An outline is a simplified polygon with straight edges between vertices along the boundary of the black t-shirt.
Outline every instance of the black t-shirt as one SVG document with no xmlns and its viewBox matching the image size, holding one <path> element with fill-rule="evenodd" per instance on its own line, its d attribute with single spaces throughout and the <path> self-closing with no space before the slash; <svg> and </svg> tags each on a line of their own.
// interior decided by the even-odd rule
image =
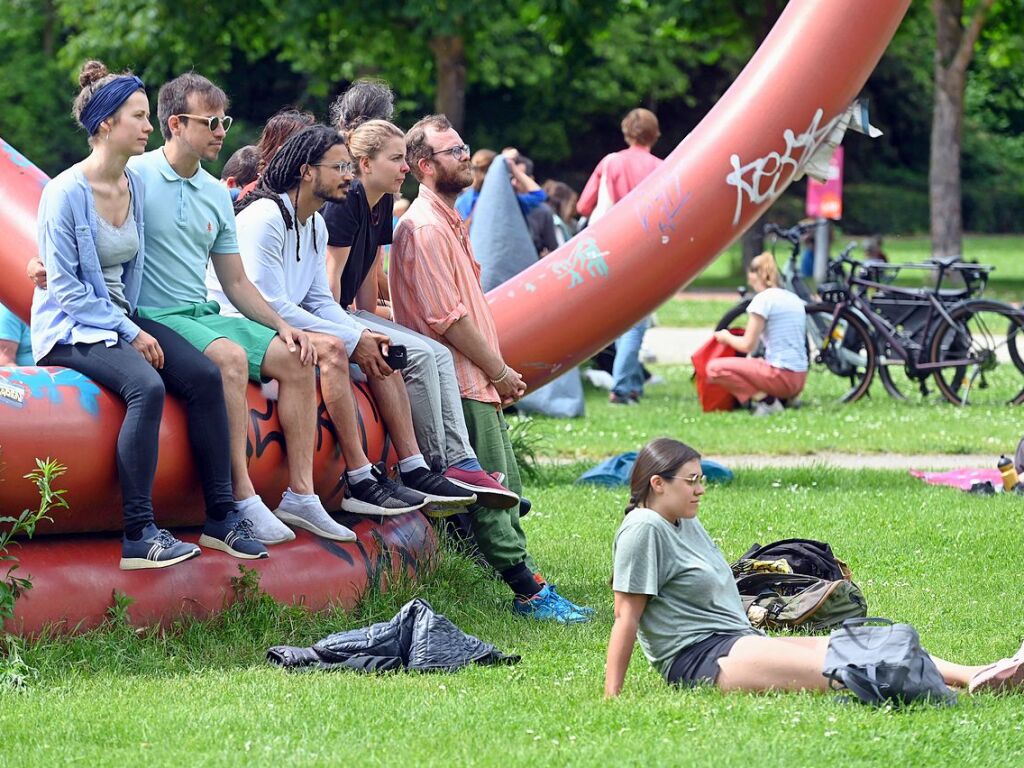
<svg viewBox="0 0 1024 768">
<path fill-rule="evenodd" d="M 359 180 L 354 180 L 345 200 L 339 203 L 329 202 L 320 210 L 327 225 L 329 246 L 351 248 L 341 279 L 341 305 L 347 307 L 351 305 L 359 289 L 372 267 L 379 246 L 392 244 L 394 195 L 385 194 L 371 210 L 367 204 L 365 189 Z"/>
<path fill-rule="evenodd" d="M 547 203 L 542 203 L 527 214 L 526 220 L 529 231 L 538 255 L 545 249 L 549 252 L 557 249 L 558 245 L 554 224 L 553 211 Z"/>
</svg>

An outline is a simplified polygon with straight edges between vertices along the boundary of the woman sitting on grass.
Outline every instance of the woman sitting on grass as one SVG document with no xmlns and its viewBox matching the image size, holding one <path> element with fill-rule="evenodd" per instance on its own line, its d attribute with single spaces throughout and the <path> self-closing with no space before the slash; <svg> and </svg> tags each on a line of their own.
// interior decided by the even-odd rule
<svg viewBox="0 0 1024 768">
<path fill-rule="evenodd" d="M 764 358 L 744 357 L 717 358 L 708 364 L 706 373 L 709 383 L 720 385 L 730 392 L 743 404 L 755 398 L 754 415 L 766 415 L 783 410 L 782 400 L 793 399 L 800 394 L 806 382 L 808 363 L 805 328 L 806 318 L 803 301 L 793 293 L 778 287 L 779 275 L 774 256 L 767 251 L 752 259 L 747 275 L 748 283 L 756 294 L 747 308 L 748 323 L 743 336 L 736 336 L 728 330 L 717 331 L 713 338 L 747 356 L 755 350 L 763 336 L 765 348 Z"/>
<path fill-rule="evenodd" d="M 690 447 L 670 438 L 657 438 L 640 450 L 631 477 L 631 495 L 625 518 L 615 536 L 613 551 L 614 622 L 607 655 L 605 697 L 619 695 L 637 636 L 644 654 L 669 683 L 683 685 L 714 684 L 724 691 L 828 690 L 829 681 L 822 674 L 829 637 L 769 637 L 752 627 L 744 611 L 730 566 L 696 517 L 706 481 L 701 472 L 700 455 Z M 967 686 L 971 691 L 1024 685 L 1024 645 L 1013 658 L 984 666 L 963 666 L 932 657 L 948 686 Z"/>
</svg>

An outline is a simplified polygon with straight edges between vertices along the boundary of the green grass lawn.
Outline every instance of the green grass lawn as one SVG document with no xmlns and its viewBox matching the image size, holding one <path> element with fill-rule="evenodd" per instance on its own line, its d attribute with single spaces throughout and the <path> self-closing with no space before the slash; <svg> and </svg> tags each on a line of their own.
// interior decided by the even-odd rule
<svg viewBox="0 0 1024 768">
<path fill-rule="evenodd" d="M 767 419 L 755 419 L 746 411 L 703 413 L 697 401 L 690 366 L 652 366 L 652 370 L 664 376 L 666 383 L 648 388 L 640 406 L 611 406 L 607 401 L 607 392 L 585 385 L 587 417 L 569 420 L 533 417 L 529 429 L 537 453 L 562 459 L 599 460 L 623 451 L 634 450 L 653 437 L 668 433 L 690 442 L 710 456 L 744 454 L 811 454 L 821 451 L 853 453 L 956 454 L 976 453 L 992 455 L 992 466 L 1000 453 L 1012 452 L 1024 431 L 1024 412 L 1010 407 L 976 407 L 956 408 L 938 399 L 934 388 L 927 402 L 911 391 L 911 399 L 900 403 L 889 398 L 876 379 L 867 398 L 846 406 L 836 403 L 840 380 L 828 373 L 812 374 L 800 409 L 789 410 Z"/>
<path fill-rule="evenodd" d="M 831 695 L 722 695 L 712 689 L 670 690 L 636 651 L 621 699 L 602 701 L 604 651 L 611 625 L 610 544 L 625 502 L 624 491 L 571 486 L 577 467 L 563 467 L 529 489 L 536 510 L 523 521 L 536 557 L 562 592 L 599 610 L 592 624 L 568 627 L 536 624 L 510 615 L 504 588 L 456 555 L 447 555 L 427 583 L 370 599 L 356 615 L 310 615 L 256 598 L 212 622 L 139 633 L 121 624 L 74 640 L 46 640 L 22 649 L 24 661 L 36 670 L 21 691 L 0 686 L 0 763 L 13 766 L 94 765 L 483 765 L 819 765 L 1015 765 L 1019 759 L 1024 713 L 1021 696 L 963 698 L 956 708 L 889 712 L 838 703 Z M 1015 497 L 981 498 L 924 485 L 902 473 L 820 470 L 744 471 L 731 486 L 709 489 L 700 515 L 726 556 L 733 559 L 754 542 L 799 535 L 825 539 L 848 561 L 873 613 L 909 621 L 918 628 L 929 651 L 957 660 L 979 664 L 1015 650 L 1024 631 L 1017 584 L 1021 500 Z M 415 593 L 423 596 L 467 631 L 523 657 L 518 666 L 468 669 L 456 674 L 364 676 L 346 672 L 290 674 L 266 665 L 262 655 L 272 643 L 308 644 L 329 632 L 386 618 Z"/>
</svg>

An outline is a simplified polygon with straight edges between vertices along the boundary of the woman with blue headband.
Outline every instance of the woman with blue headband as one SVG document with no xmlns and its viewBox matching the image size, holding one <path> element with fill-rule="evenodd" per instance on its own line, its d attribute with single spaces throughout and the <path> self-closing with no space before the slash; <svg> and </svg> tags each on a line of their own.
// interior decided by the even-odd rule
<svg viewBox="0 0 1024 768">
<path fill-rule="evenodd" d="M 152 492 L 158 454 L 158 435 L 166 390 L 186 403 L 190 442 L 202 482 L 208 517 L 199 544 L 245 559 L 266 558 L 266 548 L 252 537 L 251 525 L 235 508 L 231 485 L 227 418 L 219 372 L 215 365 L 169 328 L 137 316 L 136 309 L 145 258 L 143 214 L 144 189 L 140 178 L 125 167 L 129 158 L 143 153 L 152 131 L 144 83 L 132 73 L 111 74 L 101 62 L 86 62 L 79 76 L 81 88 L 71 113 L 88 134 L 91 151 L 87 158 L 55 177 L 44 189 L 38 214 L 38 248 L 49 278 L 46 287 L 35 289 L 32 308 L 32 347 L 38 364 L 74 368 L 124 399 L 127 411 L 117 439 L 117 464 L 124 516 L 121 569 L 165 568 L 201 554 L 197 545 L 180 541 L 155 525 Z"/>
</svg>

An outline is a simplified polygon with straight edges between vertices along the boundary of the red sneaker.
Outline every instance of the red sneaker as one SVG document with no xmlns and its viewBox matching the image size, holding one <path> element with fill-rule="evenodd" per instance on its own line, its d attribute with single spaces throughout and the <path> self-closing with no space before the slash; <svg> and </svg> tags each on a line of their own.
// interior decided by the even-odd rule
<svg viewBox="0 0 1024 768">
<path fill-rule="evenodd" d="M 444 472 L 445 477 L 453 483 L 476 494 L 478 503 L 486 507 L 496 509 L 506 509 L 511 508 L 519 504 L 519 497 L 500 483 L 494 478 L 482 470 L 465 470 L 455 467 L 451 467 Z"/>
</svg>

